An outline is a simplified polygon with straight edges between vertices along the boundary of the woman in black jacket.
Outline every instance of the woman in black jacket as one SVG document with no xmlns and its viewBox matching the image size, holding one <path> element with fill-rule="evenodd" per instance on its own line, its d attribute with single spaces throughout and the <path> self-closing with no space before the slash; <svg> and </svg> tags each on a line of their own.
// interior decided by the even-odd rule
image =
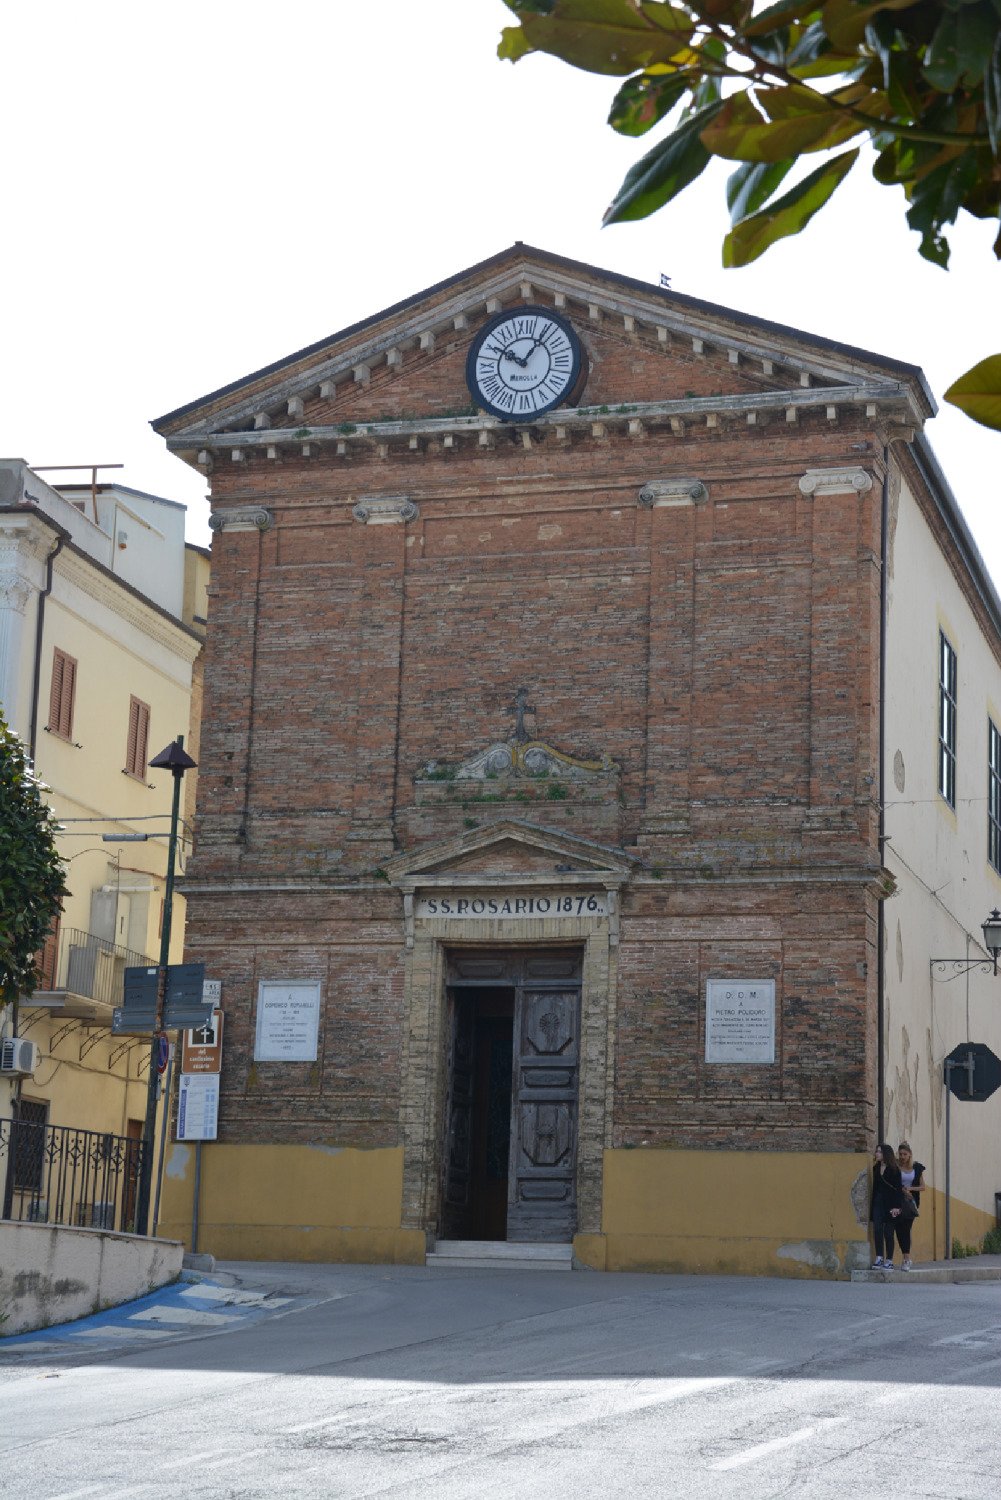
<svg viewBox="0 0 1001 1500">
<path fill-rule="evenodd" d="M 876 1255 L 871 1269 L 893 1270 L 894 1226 L 900 1215 L 903 1203 L 902 1180 L 893 1149 L 888 1143 L 881 1143 L 875 1149 L 872 1191 L 870 1203 L 870 1218 L 873 1223 Z"/>
<path fill-rule="evenodd" d="M 914 1219 L 917 1215 L 920 1204 L 920 1192 L 926 1185 L 924 1179 L 925 1166 L 914 1159 L 912 1149 L 907 1141 L 900 1141 L 897 1150 L 897 1164 L 900 1170 L 904 1197 L 911 1200 L 913 1208 L 908 1210 L 906 1201 L 902 1206 L 902 1212 L 894 1221 L 896 1234 L 903 1257 L 901 1269 L 906 1272 L 912 1269 L 911 1253 L 911 1235 Z"/>
</svg>

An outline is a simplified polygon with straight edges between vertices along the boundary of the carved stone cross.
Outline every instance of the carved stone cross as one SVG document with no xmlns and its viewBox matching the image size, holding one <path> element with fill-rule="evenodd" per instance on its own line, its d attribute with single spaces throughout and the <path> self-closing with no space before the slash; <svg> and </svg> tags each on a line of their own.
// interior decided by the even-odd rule
<svg viewBox="0 0 1001 1500">
<path fill-rule="evenodd" d="M 528 688 L 521 687 L 516 690 L 515 698 L 514 711 L 516 717 L 515 730 L 515 738 L 518 743 L 526 743 L 529 739 L 529 735 L 525 727 L 524 718 L 526 713 L 535 713 L 535 707 L 527 702 L 528 694 Z"/>
</svg>

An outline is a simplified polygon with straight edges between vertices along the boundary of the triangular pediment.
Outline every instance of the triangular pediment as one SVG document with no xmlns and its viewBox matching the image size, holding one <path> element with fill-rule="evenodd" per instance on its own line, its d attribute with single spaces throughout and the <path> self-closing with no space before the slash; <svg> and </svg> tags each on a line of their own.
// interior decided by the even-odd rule
<svg viewBox="0 0 1001 1500">
<path fill-rule="evenodd" d="M 635 867 L 636 862 L 623 851 L 518 820 L 506 820 L 486 828 L 476 830 L 392 859 L 385 869 L 391 883 L 405 889 L 447 880 L 469 880 L 478 877 L 494 880 L 543 875 L 551 876 L 554 882 L 570 874 L 577 876 L 592 874 L 597 880 L 610 885 L 620 885 Z"/>
<path fill-rule="evenodd" d="M 922 375 L 915 367 L 518 244 L 503 253 L 154 422 L 173 450 L 205 467 L 215 451 L 278 457 L 283 449 L 302 449 L 305 456 L 408 438 L 412 447 L 441 435 L 488 434 L 500 424 L 474 407 L 465 382 L 465 358 L 475 332 L 493 314 L 530 303 L 558 308 L 573 324 L 589 353 L 590 377 L 574 408 L 559 408 L 538 419 L 539 426 L 627 422 L 690 411 L 698 415 L 734 406 L 748 410 L 802 403 L 895 401 L 919 423 L 935 409 Z M 621 387 L 623 361 L 608 357 L 618 350 L 629 350 L 629 389 Z"/>
</svg>

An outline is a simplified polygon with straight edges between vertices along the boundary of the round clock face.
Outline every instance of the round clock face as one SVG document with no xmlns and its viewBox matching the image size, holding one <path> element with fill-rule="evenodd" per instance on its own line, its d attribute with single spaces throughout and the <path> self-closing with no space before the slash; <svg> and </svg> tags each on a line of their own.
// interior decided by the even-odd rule
<svg viewBox="0 0 1001 1500">
<path fill-rule="evenodd" d="M 469 349 L 466 371 L 467 383 L 476 404 L 493 415 L 509 421 L 529 420 L 554 408 L 574 394 L 580 382 L 583 347 L 569 322 L 545 307 L 527 306 L 497 315 L 480 330 Z"/>
</svg>

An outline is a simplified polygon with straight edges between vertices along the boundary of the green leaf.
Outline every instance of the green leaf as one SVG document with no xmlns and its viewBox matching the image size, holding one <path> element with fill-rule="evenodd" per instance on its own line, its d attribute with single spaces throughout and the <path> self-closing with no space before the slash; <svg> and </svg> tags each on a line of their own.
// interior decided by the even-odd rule
<svg viewBox="0 0 1001 1500">
<path fill-rule="evenodd" d="M 728 179 L 726 187 L 727 204 L 731 217 L 731 223 L 735 224 L 758 210 L 770 197 L 794 165 L 796 158 L 790 157 L 783 161 L 774 163 L 741 163 Z"/>
<path fill-rule="evenodd" d="M 918 251 L 923 257 L 943 268 L 947 267 L 950 253 L 948 243 L 940 231 L 943 225 L 953 223 L 967 196 L 977 184 L 979 170 L 976 152 L 969 150 L 942 162 L 933 170 L 913 181 L 909 193 L 911 204 L 906 216 L 909 226 L 923 235 Z"/>
<path fill-rule="evenodd" d="M 723 263 L 725 267 L 737 267 L 751 263 L 780 238 L 799 233 L 833 194 L 858 159 L 859 149 L 855 148 L 823 164 L 768 208 L 750 216 L 734 226 L 724 240 Z"/>
<path fill-rule="evenodd" d="M 685 11 L 667 6 L 660 7 L 665 14 L 657 24 L 647 18 L 628 0 L 557 0 L 546 14 L 522 12 L 516 3 L 512 5 L 521 17 L 523 38 L 515 40 L 506 28 L 497 55 L 515 62 L 532 50 L 548 52 L 583 70 L 619 77 L 662 63 L 683 60 L 693 31 L 693 22 Z M 677 30 L 664 29 L 668 11 L 677 19 Z"/>
<path fill-rule="evenodd" d="M 1001 431 L 1001 353 L 981 361 L 958 378 L 944 394 L 944 399 L 959 408 L 975 421 L 987 427 Z"/>
<path fill-rule="evenodd" d="M 833 45 L 839 50 L 855 52 L 864 40 L 867 26 L 878 12 L 892 10 L 906 10 L 914 6 L 917 0 L 876 0 L 876 3 L 856 4 L 854 0 L 826 0 L 821 13 L 822 23 Z"/>
<path fill-rule="evenodd" d="M 529 41 L 522 27 L 504 27 L 501 33 L 501 37 L 497 50 L 498 59 L 517 62 L 522 57 L 535 50 Z"/>
<path fill-rule="evenodd" d="M 776 2 L 757 14 L 743 29 L 743 34 L 749 38 L 757 38 L 769 35 L 781 28 L 812 13 L 816 7 L 801 0 L 776 0 Z"/>
<path fill-rule="evenodd" d="M 1001 34 L 999 34 L 994 46 L 989 64 L 985 70 L 984 79 L 984 111 L 992 153 L 997 159 L 1001 142 Z"/>
<path fill-rule="evenodd" d="M 700 138 L 700 133 L 722 106 L 716 102 L 694 112 L 669 136 L 655 146 L 631 168 L 603 218 L 604 225 L 644 218 L 671 200 L 704 170 L 711 157 Z"/>
<path fill-rule="evenodd" d="M 641 136 L 668 113 L 680 99 L 690 85 L 690 76 L 685 70 L 656 74 L 646 73 L 631 77 L 621 86 L 613 102 L 608 122 L 617 132 L 631 136 Z"/>
<path fill-rule="evenodd" d="M 957 10 L 945 10 L 925 54 L 923 73 L 931 84 L 945 93 L 953 93 L 964 82 L 969 87 L 974 87 L 980 82 L 998 36 L 998 18 L 991 4 L 962 4 Z"/>
<path fill-rule="evenodd" d="M 776 162 L 801 153 L 833 148 L 860 134 L 863 124 L 825 102 L 824 97 L 794 86 L 783 85 L 775 88 L 751 90 L 731 96 L 717 118 L 703 133 L 703 142 L 713 154 L 737 160 Z M 831 98 L 840 98 L 843 91 L 837 91 Z"/>
</svg>

